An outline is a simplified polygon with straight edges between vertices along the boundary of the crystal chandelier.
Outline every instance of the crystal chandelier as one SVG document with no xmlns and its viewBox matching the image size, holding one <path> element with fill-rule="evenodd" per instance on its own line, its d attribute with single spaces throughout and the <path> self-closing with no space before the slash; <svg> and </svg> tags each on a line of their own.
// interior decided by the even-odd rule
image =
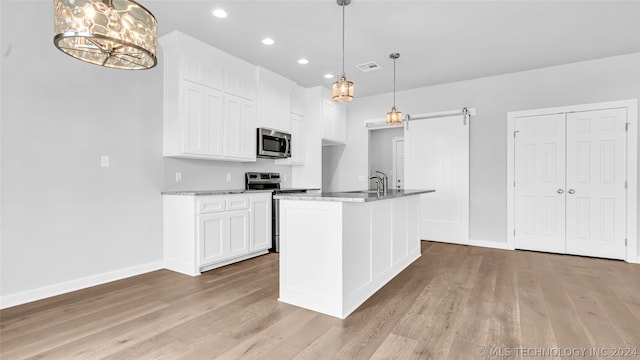
<svg viewBox="0 0 640 360">
<path fill-rule="evenodd" d="M 156 52 L 157 22 L 154 16 L 145 8 L 133 0 L 54 0 L 54 30 L 55 34 L 53 40 L 56 47 L 68 55 L 86 62 L 102 66 L 120 69 L 148 69 L 154 67 L 157 63 Z"/>
<path fill-rule="evenodd" d="M 400 57 L 400 53 L 393 53 L 388 56 L 393 60 L 394 64 L 394 68 L 393 93 L 393 106 L 390 112 L 387 113 L 386 118 L 386 123 L 390 125 L 397 125 L 402 124 L 402 112 L 397 111 L 395 103 L 395 99 L 396 91 L 395 87 L 396 83 L 396 60 Z"/>
<path fill-rule="evenodd" d="M 345 16 L 345 12 L 344 7 L 350 4 L 351 0 L 337 0 L 337 4 L 342 7 L 342 74 L 337 81 L 333 83 L 332 90 L 332 97 L 335 102 L 349 102 L 353 100 L 354 92 L 354 83 L 346 79 L 344 68 L 344 42 L 345 44 L 344 37 L 345 32 L 344 30 Z"/>
</svg>

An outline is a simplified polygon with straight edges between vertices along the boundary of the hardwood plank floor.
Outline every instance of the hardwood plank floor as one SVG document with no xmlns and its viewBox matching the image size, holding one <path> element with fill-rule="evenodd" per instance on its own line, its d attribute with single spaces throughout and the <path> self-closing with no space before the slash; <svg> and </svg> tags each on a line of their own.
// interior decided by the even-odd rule
<svg viewBox="0 0 640 360">
<path fill-rule="evenodd" d="M 196 278 L 162 270 L 11 308 L 0 311 L 0 359 L 418 359 L 437 359 L 598 358 L 597 349 L 625 348 L 636 349 L 637 354 L 618 358 L 640 358 L 640 265 L 608 260 L 522 251 L 510 251 L 428 242 L 422 242 L 422 256 L 346 319 L 342 320 L 278 302 L 278 254 L 270 254 L 207 272 Z M 557 350 L 578 347 L 580 356 L 559 356 Z M 609 349 L 606 358 L 614 358 Z"/>
</svg>

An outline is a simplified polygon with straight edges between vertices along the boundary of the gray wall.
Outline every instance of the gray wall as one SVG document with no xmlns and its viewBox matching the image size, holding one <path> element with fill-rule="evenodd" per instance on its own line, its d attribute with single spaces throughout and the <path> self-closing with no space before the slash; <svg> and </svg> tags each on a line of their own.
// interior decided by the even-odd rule
<svg viewBox="0 0 640 360">
<path fill-rule="evenodd" d="M 292 180 L 289 166 L 275 166 L 272 160 L 260 160 L 255 163 L 238 163 L 162 158 L 162 62 L 154 69 L 143 71 L 126 71 L 103 68 L 73 59 L 56 49 L 52 43 L 53 1 L 5 1 L 0 3 L 1 28 L 0 59 L 1 82 L 0 139 L 0 297 L 36 290 L 155 263 L 162 261 L 162 190 L 217 189 L 244 188 L 244 171 L 278 171 L 287 176 L 287 184 Z M 110 155 L 110 168 L 100 168 L 100 155 Z M 175 183 L 175 171 L 183 172 L 183 182 Z M 232 173 L 232 182 L 226 182 L 226 173 Z"/>
<path fill-rule="evenodd" d="M 629 99 L 640 97 L 640 53 L 632 54 L 529 71 L 402 91 L 397 94 L 397 107 L 404 113 L 415 114 L 459 109 L 463 107 L 476 107 L 477 115 L 471 119 L 470 137 L 470 236 L 472 240 L 488 241 L 506 243 L 506 114 L 510 111 Z M 354 190 L 367 188 L 367 182 L 359 181 L 357 177 L 367 173 L 367 152 L 368 132 L 363 125 L 364 120 L 383 118 L 390 105 L 390 93 L 374 96 L 357 98 L 348 108 L 347 134 L 349 141 L 342 155 L 332 166 L 338 173 L 332 186 L 344 190 Z"/>
<path fill-rule="evenodd" d="M 52 42 L 53 2 L 2 2 L 1 16 L 1 76 L 2 80 L 1 117 L 2 216 L 1 221 L 1 283 L 0 292 L 3 296 L 157 261 L 162 258 L 161 217 L 162 159 L 160 155 L 162 142 L 162 72 L 160 68 L 144 71 L 118 71 L 80 62 L 56 50 Z M 110 168 L 100 168 L 100 155 L 110 155 Z"/>
</svg>

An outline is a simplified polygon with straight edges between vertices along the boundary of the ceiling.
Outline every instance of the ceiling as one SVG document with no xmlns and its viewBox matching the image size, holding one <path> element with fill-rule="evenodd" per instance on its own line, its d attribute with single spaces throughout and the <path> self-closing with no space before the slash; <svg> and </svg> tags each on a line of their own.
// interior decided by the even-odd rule
<svg viewBox="0 0 640 360">
<path fill-rule="evenodd" d="M 389 92 L 393 90 L 393 62 L 389 58 L 390 53 L 398 51 L 401 55 L 397 62 L 397 89 L 401 90 L 569 63 L 636 52 L 640 52 L 640 1 L 414 1 L 353 0 L 346 8 L 346 39 L 345 70 L 348 79 L 355 82 L 356 97 Z M 194 1 L 138 0 L 153 12 L 159 23 L 159 35 L 179 30 L 254 64 L 262 66 L 293 80 L 304 87 L 322 85 L 329 87 L 334 80 L 322 78 L 325 73 L 341 74 L 341 32 L 342 8 L 333 0 L 255 1 Z M 354 66 L 373 60 L 382 66 L 381 70 L 363 73 Z M 215 18 L 210 14 L 214 8 L 223 8 L 229 14 L 226 19 Z M 265 46 L 259 41 L 267 36 L 276 40 L 273 46 Z M 301 56 L 311 61 L 306 66 L 296 62 Z"/>
</svg>

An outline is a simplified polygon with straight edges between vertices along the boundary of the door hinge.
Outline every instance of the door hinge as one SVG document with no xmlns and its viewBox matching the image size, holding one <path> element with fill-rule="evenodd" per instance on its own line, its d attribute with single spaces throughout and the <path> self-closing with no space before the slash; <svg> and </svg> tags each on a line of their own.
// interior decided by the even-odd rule
<svg viewBox="0 0 640 360">
<path fill-rule="evenodd" d="M 626 122 L 625 125 L 625 131 L 628 132 L 629 127 L 630 123 L 628 122 Z"/>
<path fill-rule="evenodd" d="M 513 233 L 514 237 L 516 235 L 516 231 L 514 228 Z"/>
<path fill-rule="evenodd" d="M 625 238 L 625 246 L 627 246 L 628 241 L 629 240 Z"/>
<path fill-rule="evenodd" d="M 625 181 L 624 184 L 625 189 L 628 189 L 628 181 Z"/>
<path fill-rule="evenodd" d="M 519 134 L 519 131 L 515 131 L 513 132 L 513 136 L 515 139 L 518 132 Z"/>
<path fill-rule="evenodd" d="M 514 189 L 516 186 L 516 182 L 514 179 L 513 184 Z"/>
</svg>

